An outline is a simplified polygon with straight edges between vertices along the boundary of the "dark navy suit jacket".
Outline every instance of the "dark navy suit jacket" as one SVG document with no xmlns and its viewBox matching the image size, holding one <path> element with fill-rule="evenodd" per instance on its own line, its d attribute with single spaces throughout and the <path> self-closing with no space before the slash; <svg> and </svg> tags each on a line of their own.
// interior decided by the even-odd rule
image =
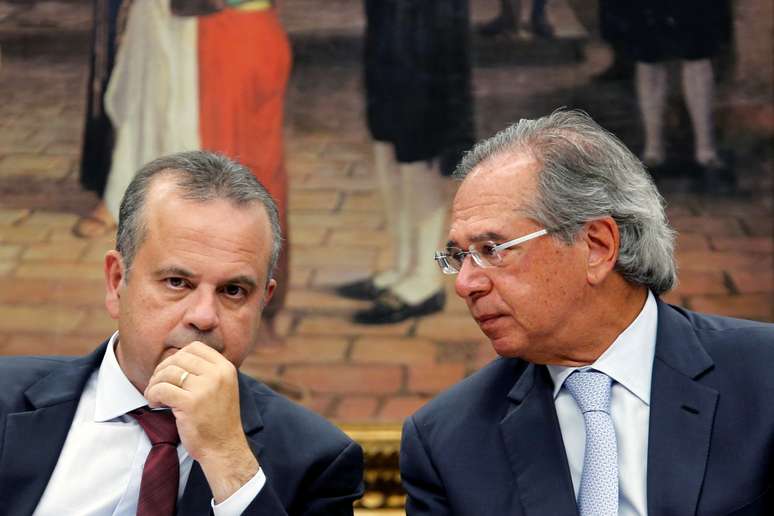
<svg viewBox="0 0 774 516">
<path fill-rule="evenodd" d="M 652 377 L 647 472 L 647 503 L 649 515 L 774 515 L 774 325 L 697 314 L 658 302 L 657 338 Z M 578 514 L 573 488 L 552 394 L 553 385 L 546 368 L 515 359 L 500 358 L 436 398 L 405 422 L 401 455 L 401 470 L 408 495 L 407 515 L 510 516 L 569 516 Z"/>
<path fill-rule="evenodd" d="M 362 495 L 363 456 L 361 448 L 323 418 L 291 402 L 257 381 L 239 374 L 241 416 L 244 430 L 251 448 L 268 478 L 264 488 L 244 513 L 251 515 L 352 515 L 352 502 Z M 103 343 L 94 353 L 85 357 L 8 357 L 0 359 L 0 513 L 7 516 L 28 515 L 34 512 L 57 462 L 86 381 L 101 362 L 107 344 Z M 178 504 L 178 515 L 210 515 L 211 492 L 199 464 L 194 462 L 182 499 Z"/>
</svg>

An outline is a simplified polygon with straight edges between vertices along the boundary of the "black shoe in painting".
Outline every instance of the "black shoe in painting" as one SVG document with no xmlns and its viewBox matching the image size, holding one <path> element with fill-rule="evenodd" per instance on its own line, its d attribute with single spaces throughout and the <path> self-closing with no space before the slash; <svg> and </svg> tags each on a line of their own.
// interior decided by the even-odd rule
<svg viewBox="0 0 774 516">
<path fill-rule="evenodd" d="M 397 323 L 412 317 L 431 314 L 442 310 L 445 303 L 445 291 L 440 291 L 421 302 L 413 305 L 405 303 L 393 293 L 388 291 L 377 298 L 373 306 L 369 309 L 356 312 L 353 317 L 354 322 L 362 324 L 372 325 Z"/>
<path fill-rule="evenodd" d="M 374 284 L 373 278 L 365 278 L 367 279 L 360 280 L 345 284 L 335 288 L 335 291 L 339 296 L 351 299 L 371 301 L 377 299 L 385 290 L 385 289 L 378 287 Z"/>
</svg>

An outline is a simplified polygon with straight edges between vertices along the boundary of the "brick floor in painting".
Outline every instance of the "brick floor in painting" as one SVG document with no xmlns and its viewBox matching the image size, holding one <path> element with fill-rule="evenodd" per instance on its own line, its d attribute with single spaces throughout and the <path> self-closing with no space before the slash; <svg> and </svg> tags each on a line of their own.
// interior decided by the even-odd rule
<svg viewBox="0 0 774 516">
<path fill-rule="evenodd" d="M 337 0 L 313 26 L 303 11 L 319 1 L 286 2 L 284 16 L 297 55 L 287 106 L 287 164 L 291 179 L 290 209 L 292 254 L 291 291 L 279 325 L 288 342 L 285 348 L 270 353 L 260 348 L 243 366 L 247 372 L 294 390 L 304 404 L 338 421 L 399 421 L 435 394 L 492 359 L 492 351 L 449 286 L 449 304 L 442 314 L 394 325 L 367 327 L 350 324 L 348 315 L 362 304 L 332 295 L 331 286 L 372 273 L 390 258 L 384 224 L 370 166 L 370 144 L 363 120 L 358 34 L 363 25 L 356 2 Z M 58 2 L 38 2 L 46 7 L 14 26 L 9 6 L 0 1 L 0 45 L 4 50 L 0 79 L 0 293 L 0 354 L 43 353 L 72 354 L 88 352 L 115 328 L 104 312 L 101 261 L 112 240 L 81 241 L 70 235 L 70 226 L 97 201 L 77 186 L 77 164 L 82 120 L 89 11 L 84 4 L 69 0 L 68 17 L 35 25 L 36 17 L 52 16 Z M 726 196 L 697 192 L 696 184 L 686 177 L 657 178 L 668 202 L 671 220 L 680 232 L 678 255 L 681 285 L 665 298 L 693 309 L 763 320 L 774 320 L 772 249 L 771 147 L 765 143 L 774 127 L 771 103 L 736 104 L 728 79 L 721 88 L 719 119 L 722 145 L 735 150 L 737 189 Z M 637 150 L 640 144 L 636 104 L 628 83 L 592 85 L 588 77 L 605 65 L 603 49 L 592 46 L 585 60 L 578 60 L 576 44 L 512 40 L 476 42 L 475 89 L 479 137 L 488 134 L 519 117 L 540 115 L 562 105 L 583 107 Z M 676 150 L 685 139 L 685 115 L 678 108 L 668 121 L 677 136 Z M 550 3 L 567 36 L 575 34 L 562 1 Z M 495 1 L 474 2 L 475 19 L 484 19 L 495 11 Z M 46 27 L 49 46 L 32 40 Z M 70 47 L 55 46 L 57 33 Z"/>
</svg>

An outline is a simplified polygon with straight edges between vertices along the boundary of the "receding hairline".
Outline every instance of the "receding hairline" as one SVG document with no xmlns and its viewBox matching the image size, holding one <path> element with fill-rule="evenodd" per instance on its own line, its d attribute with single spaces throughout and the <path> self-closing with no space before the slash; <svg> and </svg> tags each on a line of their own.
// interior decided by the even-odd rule
<svg viewBox="0 0 774 516">
<path fill-rule="evenodd" d="M 492 154 L 487 156 L 472 166 L 466 175 L 461 178 L 463 181 L 473 174 L 479 175 L 483 170 L 492 169 L 500 169 L 518 164 L 529 164 L 531 161 L 542 168 L 542 161 L 539 154 L 530 146 L 519 143 L 514 143 L 513 145 L 499 149 Z"/>
<path fill-rule="evenodd" d="M 211 190 L 205 198 L 201 198 L 187 191 L 185 183 L 189 172 L 183 169 L 171 168 L 165 168 L 157 171 L 150 177 L 146 188 L 145 203 L 155 195 L 158 189 L 164 184 L 169 185 L 169 192 L 175 194 L 182 199 L 191 202 L 200 202 L 204 203 L 212 201 L 222 200 L 227 201 L 235 207 L 246 207 L 255 204 L 260 205 L 268 217 L 268 210 L 259 197 L 242 200 L 224 194 L 216 187 Z"/>
<path fill-rule="evenodd" d="M 514 146 L 502 150 L 485 158 L 472 167 L 465 176 L 460 178 L 460 184 L 455 195 L 455 200 L 459 192 L 469 187 L 472 182 L 486 181 L 488 179 L 498 181 L 507 181 L 511 175 L 513 177 L 531 175 L 533 191 L 529 192 L 530 195 L 538 194 L 539 176 L 543 169 L 543 162 L 528 148 L 521 146 Z M 510 195 L 523 192 L 525 190 L 514 190 L 509 188 L 505 194 Z M 531 198 L 527 197 L 525 201 L 529 202 Z"/>
<path fill-rule="evenodd" d="M 502 137 L 506 132 L 517 128 L 517 123 L 479 143 L 463 158 L 454 174 L 454 178 L 463 182 L 471 173 L 487 163 L 512 156 L 521 155 L 528 156 L 535 160 L 542 168 L 545 164 L 546 157 L 556 140 L 562 140 L 576 146 L 583 147 L 592 145 L 592 143 L 584 132 L 572 127 L 558 127 L 544 128 L 532 134 L 525 136 L 517 136 L 512 134 L 513 140 L 503 141 L 498 145 L 485 145 Z M 599 129 L 613 136 L 609 132 L 597 125 Z M 479 160 L 471 162 L 470 158 Z M 589 119 L 592 123 L 597 124 Z"/>
</svg>

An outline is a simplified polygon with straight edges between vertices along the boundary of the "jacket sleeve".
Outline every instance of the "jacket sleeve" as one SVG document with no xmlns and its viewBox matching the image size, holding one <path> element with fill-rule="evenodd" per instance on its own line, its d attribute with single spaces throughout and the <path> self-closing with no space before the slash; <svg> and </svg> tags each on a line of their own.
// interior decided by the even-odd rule
<svg viewBox="0 0 774 516">
<path fill-rule="evenodd" d="M 406 503 L 406 516 L 444 516 L 452 514 L 442 481 L 430 457 L 412 415 L 404 422 L 400 456 L 400 467 L 403 485 L 408 495 Z"/>
<path fill-rule="evenodd" d="M 358 444 L 350 441 L 340 453 L 314 478 L 309 479 L 307 488 L 286 508 L 273 488 L 273 480 L 280 482 L 282 479 L 273 479 L 267 476 L 267 481 L 262 490 L 242 514 L 252 516 L 282 516 L 286 515 L 321 516 L 353 516 L 353 502 L 361 497 L 364 491 L 363 480 L 363 452 Z"/>
</svg>

